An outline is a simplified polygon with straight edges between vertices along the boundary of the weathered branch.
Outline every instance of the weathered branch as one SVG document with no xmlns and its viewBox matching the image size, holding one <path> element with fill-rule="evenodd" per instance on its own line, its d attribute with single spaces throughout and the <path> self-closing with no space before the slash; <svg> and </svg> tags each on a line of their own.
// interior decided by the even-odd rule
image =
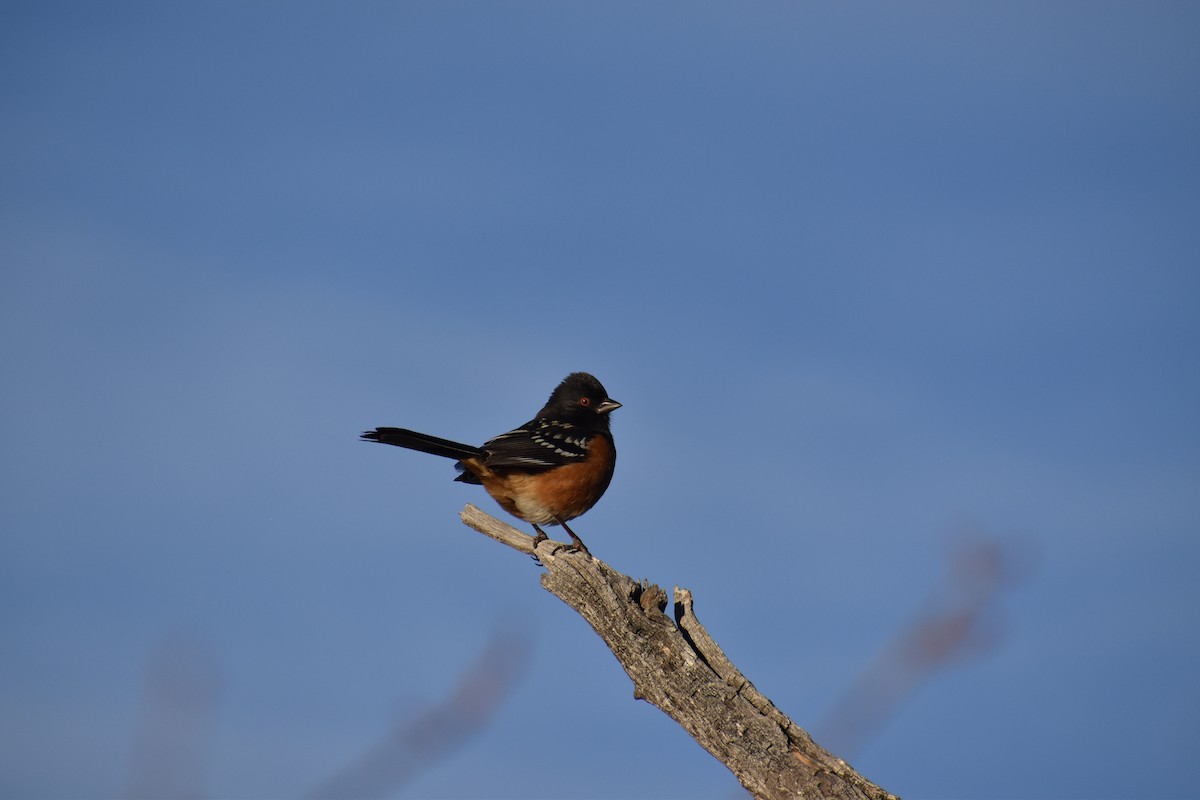
<svg viewBox="0 0 1200 800">
<path fill-rule="evenodd" d="M 674 621 L 663 613 L 667 597 L 661 587 L 629 578 L 587 554 L 571 551 L 557 541 L 543 541 L 534 549 L 534 538 L 468 504 L 460 516 L 467 525 L 519 551 L 536 556 L 546 566 L 540 583 L 583 616 L 609 647 L 634 683 L 634 697 L 649 701 L 673 718 L 703 747 L 727 766 L 755 798 L 831 799 L 894 798 L 815 743 L 811 737 L 758 692 L 722 652 L 693 613 L 691 592 L 677 587 L 674 592 Z"/>
</svg>

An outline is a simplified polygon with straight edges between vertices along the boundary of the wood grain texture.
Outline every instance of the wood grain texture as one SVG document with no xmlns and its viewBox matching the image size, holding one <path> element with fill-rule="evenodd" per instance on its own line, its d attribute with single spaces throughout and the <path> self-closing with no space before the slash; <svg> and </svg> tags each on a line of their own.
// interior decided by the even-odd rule
<svg viewBox="0 0 1200 800">
<path fill-rule="evenodd" d="M 650 702 L 676 720 L 687 733 L 728 768 L 754 797 L 775 799 L 896 800 L 893 796 L 857 773 L 850 765 L 826 751 L 768 700 L 734 666 L 696 618 L 690 591 L 676 587 L 673 599 L 673 618 L 666 616 L 667 594 L 657 585 L 636 581 L 587 554 L 567 550 L 565 545 L 549 539 L 534 547 L 534 538 L 468 504 L 460 516 L 468 526 L 519 551 L 536 555 L 546 568 L 541 577 L 542 586 L 576 610 L 603 639 L 633 682 L 635 698 Z"/>
</svg>

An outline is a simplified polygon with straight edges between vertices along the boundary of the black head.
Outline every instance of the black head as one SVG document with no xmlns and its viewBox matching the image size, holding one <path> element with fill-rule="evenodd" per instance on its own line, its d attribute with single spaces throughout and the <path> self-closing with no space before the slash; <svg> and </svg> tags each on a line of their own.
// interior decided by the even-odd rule
<svg viewBox="0 0 1200 800">
<path fill-rule="evenodd" d="M 609 413 L 622 405 L 610 398 L 602 384 L 592 375 L 582 372 L 575 372 L 567 376 L 555 389 L 538 416 L 567 420 L 585 425 L 600 425 L 607 427 Z"/>
</svg>

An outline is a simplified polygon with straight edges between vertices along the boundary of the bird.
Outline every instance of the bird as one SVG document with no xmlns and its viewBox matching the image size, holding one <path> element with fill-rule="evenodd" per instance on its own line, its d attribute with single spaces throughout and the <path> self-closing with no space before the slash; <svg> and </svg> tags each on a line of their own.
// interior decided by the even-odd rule
<svg viewBox="0 0 1200 800">
<path fill-rule="evenodd" d="M 614 474 L 616 451 L 610 428 L 610 414 L 622 405 L 611 398 L 598 379 L 587 372 L 572 372 L 559 383 L 533 419 L 516 428 L 496 436 L 477 447 L 402 428 L 380 427 L 362 433 L 360 439 L 409 449 L 457 460 L 458 482 L 481 485 L 506 512 L 531 524 L 536 532 L 534 546 L 548 538 L 540 525 L 561 526 L 572 538 L 571 550 L 591 553 L 567 523 L 591 509 L 606 491 Z"/>
</svg>

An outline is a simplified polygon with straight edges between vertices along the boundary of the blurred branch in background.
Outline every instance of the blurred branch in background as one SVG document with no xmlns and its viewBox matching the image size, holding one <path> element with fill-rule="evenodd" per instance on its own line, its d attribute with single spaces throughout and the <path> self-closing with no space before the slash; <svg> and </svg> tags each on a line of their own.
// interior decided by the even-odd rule
<svg viewBox="0 0 1200 800">
<path fill-rule="evenodd" d="M 942 667 L 989 652 L 1003 640 L 996 607 L 1001 596 L 1028 574 L 1029 555 L 1011 542 L 977 535 L 959 542 L 949 556 L 946 575 L 916 619 L 885 647 L 832 707 L 818 729 L 819 738 L 843 758 L 854 758 L 917 689 Z M 361 800 L 391 796 L 427 769 L 443 761 L 487 725 L 528 665 L 533 646 L 527 633 L 512 629 L 496 631 L 445 701 L 401 722 L 386 736 L 308 793 L 309 800 Z M 201 798 L 212 747 L 219 690 L 218 671 L 209 653 L 193 641 L 183 639 L 163 645 L 150 659 L 137 730 L 127 799 Z M 698 648 L 694 665 L 712 665 L 725 683 L 736 684 L 738 697 L 758 697 L 749 682 L 731 665 L 691 614 L 691 593 L 677 589 L 675 625 L 644 599 L 654 589 L 665 606 L 665 592 L 614 573 L 610 579 L 632 588 L 626 603 L 673 633 L 677 627 L 686 634 L 683 649 Z M 792 739 L 792 758 L 818 774 L 845 781 L 837 796 L 888 796 L 840 762 L 823 763 L 828 754 L 762 697 L 763 706 L 750 713 L 753 719 L 774 714 Z M 533 540 L 469 506 L 463 517 L 471 526 L 522 550 Z M 542 583 L 555 592 L 553 578 L 570 582 L 586 572 L 609 569 L 595 560 L 571 561 L 569 570 L 559 570 L 554 551 L 544 556 L 548 569 Z M 638 695 L 644 699 L 662 670 L 653 669 L 641 683 L 632 671 Z M 629 628 L 635 641 L 654 639 L 642 625 Z M 629 671 L 622 646 L 612 649 Z M 608 628 L 589 618 L 599 633 Z M 716 718 L 700 714 L 705 726 Z"/>
<path fill-rule="evenodd" d="M 466 671 L 450 696 L 442 703 L 400 724 L 388 735 L 306 795 L 309 799 L 334 798 L 349 800 L 385 797 L 391 795 L 422 772 L 446 758 L 485 726 L 489 722 L 503 700 L 510 694 L 529 661 L 532 650 L 532 641 L 527 634 L 512 630 L 495 632 L 474 664 Z"/>
<path fill-rule="evenodd" d="M 149 658 L 134 740 L 130 778 L 126 796 L 129 800 L 170 800 L 202 797 L 214 741 L 216 717 L 220 691 L 219 671 L 210 652 L 194 640 L 182 637 L 165 642 Z"/>
<path fill-rule="evenodd" d="M 818 738 L 845 758 L 854 759 L 907 699 L 937 671 L 956 662 L 984 655 L 997 647 L 1003 638 L 997 606 L 1002 595 L 1020 583 L 1030 573 L 1030 554 L 1016 543 L 974 533 L 957 543 L 949 555 L 945 577 L 917 618 L 879 652 L 873 661 L 833 705 L 816 729 Z"/>
</svg>

